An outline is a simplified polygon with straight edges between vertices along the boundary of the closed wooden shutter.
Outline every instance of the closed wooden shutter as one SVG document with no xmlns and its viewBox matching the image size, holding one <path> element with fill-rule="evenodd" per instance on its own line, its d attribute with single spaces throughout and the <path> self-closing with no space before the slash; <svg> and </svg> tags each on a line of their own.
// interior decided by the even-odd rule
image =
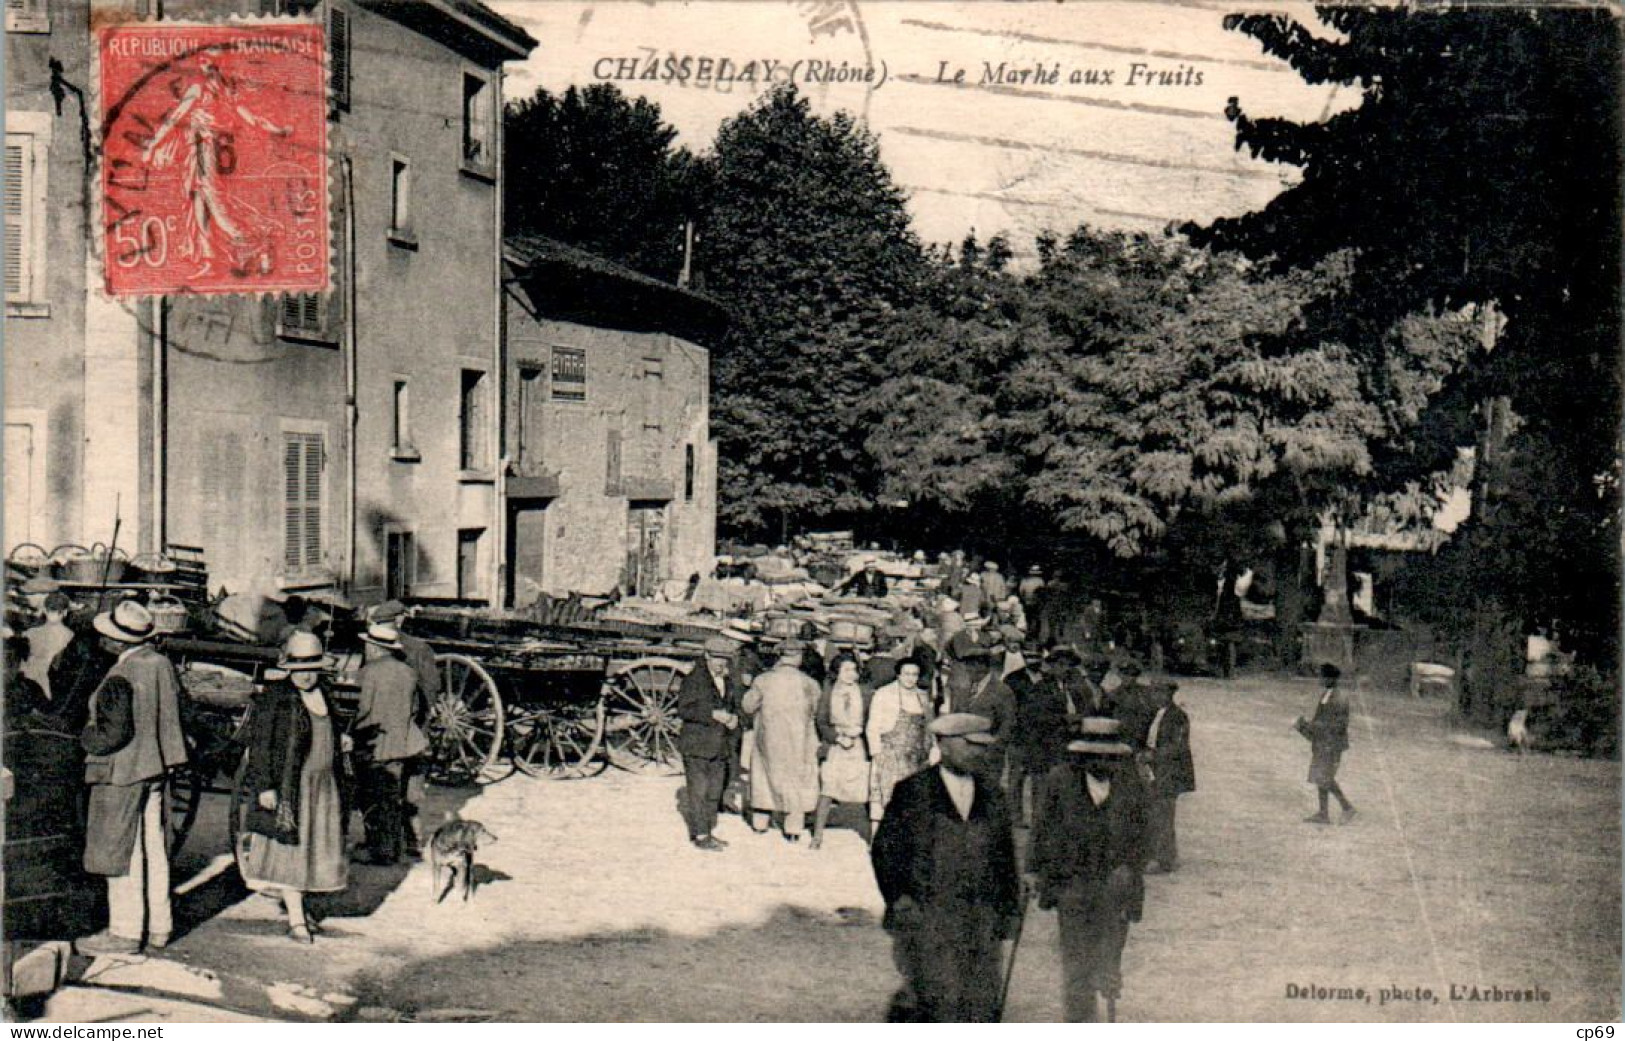
<svg viewBox="0 0 1625 1041">
<path fill-rule="evenodd" d="M 305 572 L 323 566 L 323 529 L 322 472 L 324 460 L 323 436 L 315 433 L 285 433 L 284 438 L 284 478 L 285 482 L 284 513 L 284 566 L 288 573 Z"/>
<path fill-rule="evenodd" d="M 6 300 L 29 301 L 32 287 L 30 266 L 28 262 L 31 233 L 31 209 L 29 201 L 33 193 L 30 139 L 25 136 L 7 134 L 4 159 L 4 272 Z"/>
<path fill-rule="evenodd" d="M 330 88 L 334 104 L 338 107 L 347 110 L 350 105 L 351 52 L 350 47 L 349 15 L 347 11 L 335 6 L 330 9 L 329 24 Z"/>
</svg>

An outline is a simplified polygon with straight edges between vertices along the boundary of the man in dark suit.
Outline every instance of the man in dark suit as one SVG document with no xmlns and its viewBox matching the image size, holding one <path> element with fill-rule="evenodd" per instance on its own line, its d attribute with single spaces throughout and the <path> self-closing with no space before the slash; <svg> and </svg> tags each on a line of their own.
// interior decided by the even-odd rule
<svg viewBox="0 0 1625 1041">
<path fill-rule="evenodd" d="M 1015 698 L 1015 719 L 1010 738 L 1010 790 L 1023 824 L 1030 819 L 1025 789 L 1028 777 L 1034 781 L 1033 803 L 1037 801 L 1043 778 L 1062 761 L 1077 709 L 1063 683 L 1064 670 L 1078 661 L 1076 653 L 1064 648 L 1054 650 L 1042 659 L 1034 651 L 1025 667 L 1006 678 L 1005 683 Z"/>
<path fill-rule="evenodd" d="M 1348 749 L 1349 705 L 1338 688 L 1340 671 L 1336 665 L 1326 662 L 1320 669 L 1323 685 L 1323 691 L 1312 719 L 1306 721 L 1301 715 L 1295 722 L 1296 729 L 1311 742 L 1311 760 L 1308 781 L 1317 787 L 1319 812 L 1306 818 L 1306 823 L 1329 824 L 1329 797 L 1335 796 L 1342 810 L 1342 823 L 1348 824 L 1356 815 L 1356 810 L 1343 793 L 1337 781 L 1337 774 L 1342 753 Z"/>
<path fill-rule="evenodd" d="M 733 733 L 740 721 L 728 696 L 729 676 L 736 644 L 724 636 L 713 636 L 705 642 L 706 660 L 689 671 L 679 690 L 677 712 L 683 723 L 674 743 L 684 762 L 683 813 L 693 846 L 708 852 L 721 852 L 727 844 L 713 835 L 733 747 Z"/>
<path fill-rule="evenodd" d="M 1114 1001 L 1121 991 L 1121 955 L 1131 921 L 1139 920 L 1143 911 L 1146 816 L 1146 797 L 1132 762 L 1132 749 L 1120 740 L 1120 724 L 1109 717 L 1088 717 L 1080 722 L 1081 738 L 1067 745 L 1068 760 L 1049 773 L 1036 823 L 1029 871 L 1042 909 L 1057 909 L 1068 1021 L 1087 1022 L 1098 1019 L 1098 995 Z"/>
<path fill-rule="evenodd" d="M 1010 818 L 1004 797 L 997 785 L 984 780 L 983 755 L 995 740 L 988 719 L 952 712 L 933 721 L 929 729 L 938 739 L 943 762 L 902 780 L 895 789 L 871 849 L 872 864 L 887 907 L 883 925 L 893 936 L 895 961 L 906 985 L 894 1001 L 892 1018 L 930 1022 L 984 1022 L 997 1020 L 1002 977 L 1000 941 L 1014 936 L 1021 914 L 1020 891 Z"/>
<path fill-rule="evenodd" d="M 1160 873 L 1171 872 L 1177 868 L 1178 856 L 1175 823 L 1176 801 L 1179 795 L 1195 790 L 1193 761 L 1189 744 L 1190 730 L 1189 717 L 1174 700 L 1178 685 L 1165 682 L 1147 685 L 1146 689 L 1157 708 L 1149 727 L 1142 756 L 1151 773 L 1150 837 L 1148 859 L 1157 863 Z"/>
</svg>

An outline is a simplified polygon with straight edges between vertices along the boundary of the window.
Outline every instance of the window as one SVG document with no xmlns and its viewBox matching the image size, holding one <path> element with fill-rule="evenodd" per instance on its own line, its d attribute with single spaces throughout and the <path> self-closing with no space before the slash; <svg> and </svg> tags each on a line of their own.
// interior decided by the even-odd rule
<svg viewBox="0 0 1625 1041">
<path fill-rule="evenodd" d="M 46 172 L 51 126 L 49 114 L 41 112 L 11 112 L 7 114 L 4 164 L 4 272 L 7 313 L 16 316 L 40 316 L 48 313 L 44 306 L 46 292 L 44 226 L 46 207 Z"/>
<path fill-rule="evenodd" d="M 692 501 L 695 495 L 696 461 L 695 447 L 689 443 L 685 447 L 684 470 L 684 497 L 686 501 Z"/>
<path fill-rule="evenodd" d="M 556 346 L 552 350 L 552 399 L 556 401 L 583 402 L 587 396 L 587 362 L 585 349 Z"/>
<path fill-rule="evenodd" d="M 465 170 L 488 176 L 495 175 L 493 85 L 484 76 L 465 71 L 463 78 L 462 139 L 462 165 Z"/>
<path fill-rule="evenodd" d="M 306 574 L 322 568 L 324 563 L 323 506 L 324 439 L 322 434 L 309 432 L 283 432 L 285 508 L 284 571 L 289 576 Z"/>
<path fill-rule="evenodd" d="M 400 599 L 410 596 L 415 583 L 417 559 L 414 534 L 409 531 L 391 531 L 386 533 L 386 598 L 391 599 Z"/>
<path fill-rule="evenodd" d="M 656 357 L 644 357 L 642 374 L 645 379 L 659 381 L 663 379 L 663 359 Z"/>
<path fill-rule="evenodd" d="M 9 32 L 17 32 L 40 33 L 49 32 L 48 0 L 6 0 L 5 13 L 5 29 Z"/>
<path fill-rule="evenodd" d="M 606 495 L 619 495 L 622 481 L 622 436 L 620 430 L 611 430 L 607 432 L 606 447 Z"/>
<path fill-rule="evenodd" d="M 342 110 L 349 110 L 351 98 L 351 58 L 349 13 L 335 4 L 330 7 L 328 25 L 330 92 L 334 106 Z"/>
<path fill-rule="evenodd" d="M 542 418 L 540 412 L 544 372 L 542 368 L 534 366 L 520 366 L 519 371 L 519 380 L 516 439 L 517 443 L 517 459 L 521 466 L 541 461 Z"/>
<path fill-rule="evenodd" d="M 480 370 L 464 369 L 461 374 L 460 441 L 460 469 L 467 471 L 476 471 L 485 469 L 487 465 L 487 419 L 485 373 Z"/>
<path fill-rule="evenodd" d="M 457 558 L 457 597 L 464 599 L 472 599 L 480 596 L 479 565 L 481 540 L 485 529 L 460 529 L 458 533 Z"/>
<path fill-rule="evenodd" d="M 413 445 L 411 433 L 410 402 L 410 390 L 409 381 L 404 378 L 396 378 L 393 383 L 392 398 L 392 454 L 395 458 L 416 460 L 420 457 Z"/>
<path fill-rule="evenodd" d="M 415 245 L 412 232 L 411 189 L 411 169 L 409 159 L 394 154 L 391 158 L 391 173 L 390 177 L 391 195 L 390 223 L 389 236 L 395 243 L 406 245 Z"/>
<path fill-rule="evenodd" d="M 281 297 L 278 310 L 277 335 L 285 339 L 332 344 L 336 344 L 339 339 L 335 310 L 332 306 L 333 294 L 306 293 L 302 294 L 286 294 Z"/>
</svg>

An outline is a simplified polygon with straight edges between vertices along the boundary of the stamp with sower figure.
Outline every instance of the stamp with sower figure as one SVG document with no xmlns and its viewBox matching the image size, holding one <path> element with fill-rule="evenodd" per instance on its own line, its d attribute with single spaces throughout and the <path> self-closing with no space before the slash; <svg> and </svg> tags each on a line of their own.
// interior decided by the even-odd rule
<svg viewBox="0 0 1625 1041">
<path fill-rule="evenodd" d="M 249 21 L 217 25 L 153 22 L 99 28 L 96 37 L 103 147 L 100 179 L 105 286 L 110 295 L 307 293 L 328 291 L 331 279 L 328 183 L 328 102 L 324 27 L 311 23 Z"/>
</svg>

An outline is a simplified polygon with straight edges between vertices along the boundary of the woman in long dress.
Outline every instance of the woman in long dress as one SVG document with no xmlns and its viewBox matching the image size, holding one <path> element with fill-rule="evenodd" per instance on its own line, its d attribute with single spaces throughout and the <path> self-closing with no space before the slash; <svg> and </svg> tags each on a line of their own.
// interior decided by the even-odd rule
<svg viewBox="0 0 1625 1041">
<path fill-rule="evenodd" d="M 817 723 L 824 755 L 820 768 L 820 793 L 813 826 L 812 849 L 820 849 L 830 810 L 835 803 L 863 804 L 868 801 L 870 764 L 864 741 L 864 727 L 869 696 L 859 682 L 860 665 L 850 653 L 842 653 L 831 664 L 833 678 L 820 701 Z M 860 833 L 867 844 L 872 838 L 866 813 L 860 826 Z"/>
<path fill-rule="evenodd" d="M 872 761 L 870 774 L 869 813 L 872 822 L 880 822 L 897 782 L 926 767 L 931 747 L 931 740 L 926 728 L 932 717 L 930 696 L 919 686 L 921 669 L 917 660 L 910 659 L 899 663 L 896 680 L 874 692 L 865 729 L 865 735 Z"/>
<path fill-rule="evenodd" d="M 250 889 L 279 894 L 287 908 L 289 938 L 308 945 L 320 928 L 305 912 L 305 894 L 342 891 L 347 885 L 348 859 L 344 847 L 341 804 L 335 769 L 338 747 L 327 700 L 321 686 L 321 670 L 326 662 L 318 636 L 298 631 L 290 637 L 278 664 L 285 675 L 272 681 L 251 707 L 245 785 L 251 799 L 237 849 L 239 871 Z"/>
</svg>

